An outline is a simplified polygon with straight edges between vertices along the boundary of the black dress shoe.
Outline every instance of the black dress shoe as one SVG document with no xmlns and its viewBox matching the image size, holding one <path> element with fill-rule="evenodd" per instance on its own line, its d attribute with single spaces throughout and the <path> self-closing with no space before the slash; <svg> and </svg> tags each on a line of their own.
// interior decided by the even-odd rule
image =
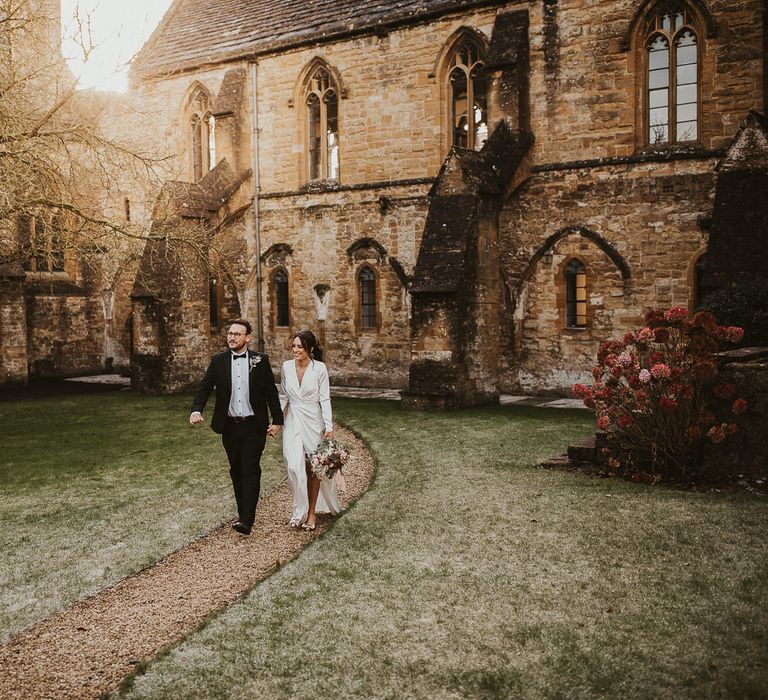
<svg viewBox="0 0 768 700">
<path fill-rule="evenodd" d="M 245 535 L 249 535 L 251 532 L 251 527 L 248 526 L 240 522 L 235 523 L 231 526 L 239 533 Z"/>
</svg>

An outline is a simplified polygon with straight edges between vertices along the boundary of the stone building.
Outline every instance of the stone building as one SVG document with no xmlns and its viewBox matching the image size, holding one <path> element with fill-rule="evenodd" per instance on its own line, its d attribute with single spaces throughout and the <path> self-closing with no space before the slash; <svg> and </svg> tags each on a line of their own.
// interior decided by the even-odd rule
<svg viewBox="0 0 768 700">
<path fill-rule="evenodd" d="M 130 290 L 136 270 L 120 275 L 121 265 L 110 275 L 100 260 L 91 265 L 67 245 L 68 210 L 57 205 L 55 186 L 47 190 L 39 184 L 45 177 L 66 189 L 66 178 L 59 175 L 68 168 L 60 168 L 56 175 L 40 175 L 39 168 L 57 171 L 61 150 L 45 150 L 50 141 L 43 132 L 53 129 L 65 140 L 67 131 L 84 118 L 95 121 L 107 105 L 98 96 L 81 94 L 66 99 L 74 80 L 61 55 L 61 14 L 58 0 L 25 0 L 0 7 L 0 127 L 3 143 L 0 147 L 0 350 L 0 386 L 23 385 L 31 378 L 62 377 L 102 371 L 106 368 L 130 367 L 130 334 L 125 331 L 130 321 Z M 94 196 L 101 210 L 101 191 Z M 44 117 L 53 115 L 57 122 L 46 122 Z"/>
<path fill-rule="evenodd" d="M 226 321 L 241 314 L 260 321 L 259 342 L 279 366 L 294 331 L 309 326 L 323 339 L 334 383 L 402 387 L 407 405 L 448 407 L 492 400 L 500 391 L 563 393 L 588 374 L 598 343 L 638 324 L 649 305 L 692 305 L 712 224 L 719 162 L 751 112 L 766 112 L 766 3 L 761 0 L 397 0 L 320 0 L 303 3 L 176 0 L 133 64 L 131 98 L 145 117 L 121 124 L 126 131 L 177 152 L 147 226 L 156 232 L 200 230 L 206 245 L 193 249 L 158 240 L 147 246 L 132 293 L 132 363 L 135 385 L 145 390 L 176 390 L 196 382 L 211 351 L 222 346 Z"/>
</svg>

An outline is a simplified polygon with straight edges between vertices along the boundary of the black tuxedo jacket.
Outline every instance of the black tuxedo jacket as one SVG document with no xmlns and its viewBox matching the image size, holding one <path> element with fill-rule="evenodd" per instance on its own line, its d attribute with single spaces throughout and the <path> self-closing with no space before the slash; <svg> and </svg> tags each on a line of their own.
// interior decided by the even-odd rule
<svg viewBox="0 0 768 700">
<path fill-rule="evenodd" d="M 249 376 L 249 399 L 254 412 L 256 429 L 265 431 L 270 423 L 268 415 L 268 410 L 272 417 L 271 424 L 283 425 L 283 415 L 268 355 L 248 350 Z M 202 381 L 193 399 L 192 410 L 202 412 L 214 388 L 216 389 L 216 400 L 210 427 L 217 433 L 222 433 L 228 412 L 232 387 L 231 373 L 232 353 L 228 350 L 213 356 Z M 260 358 L 257 364 L 252 364 L 254 358 Z"/>
</svg>

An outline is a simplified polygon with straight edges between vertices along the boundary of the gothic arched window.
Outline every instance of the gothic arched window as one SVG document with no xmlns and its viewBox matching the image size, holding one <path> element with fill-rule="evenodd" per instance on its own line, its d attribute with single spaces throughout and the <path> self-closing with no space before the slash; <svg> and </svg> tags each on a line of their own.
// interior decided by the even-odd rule
<svg viewBox="0 0 768 700">
<path fill-rule="evenodd" d="M 275 319 L 275 325 L 285 327 L 290 326 L 290 316 L 289 297 L 288 276 L 285 270 L 279 269 L 274 276 L 274 297 Z"/>
<path fill-rule="evenodd" d="M 586 328 L 587 304 L 586 271 L 584 266 L 579 260 L 573 259 L 567 265 L 564 272 L 565 278 L 566 324 L 566 328 Z"/>
<path fill-rule="evenodd" d="M 340 167 L 339 148 L 339 92 L 329 71 L 323 67 L 319 67 L 312 73 L 308 82 L 305 95 L 308 135 L 308 170 L 307 175 L 309 180 L 338 180 Z"/>
<path fill-rule="evenodd" d="M 464 37 L 452 52 L 449 64 L 448 75 L 451 115 L 452 145 L 473 150 L 480 150 L 488 138 L 488 80 L 484 72 L 485 55 L 483 46 L 469 37 Z"/>
<path fill-rule="evenodd" d="M 696 141 L 698 137 L 699 70 L 697 33 L 692 13 L 680 3 L 663 4 L 649 19 L 646 30 L 646 97 L 645 108 L 647 141 L 652 145 Z"/>
<path fill-rule="evenodd" d="M 360 324 L 361 329 L 373 329 L 377 327 L 376 277 L 374 272 L 369 266 L 364 266 L 360 271 L 358 278 L 359 290 Z"/>
<path fill-rule="evenodd" d="M 210 110 L 210 97 L 203 87 L 198 85 L 188 103 L 189 135 L 189 145 L 191 152 L 191 172 L 193 181 L 197 182 L 210 170 L 216 165 L 215 127 L 215 119 Z"/>
</svg>

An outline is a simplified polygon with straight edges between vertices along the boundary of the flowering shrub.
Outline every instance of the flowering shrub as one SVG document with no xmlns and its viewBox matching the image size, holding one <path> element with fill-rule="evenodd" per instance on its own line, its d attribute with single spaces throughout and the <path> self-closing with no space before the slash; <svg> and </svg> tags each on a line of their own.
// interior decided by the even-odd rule
<svg viewBox="0 0 768 700">
<path fill-rule="evenodd" d="M 713 410 L 721 404 L 730 416 L 739 416 L 747 410 L 747 401 L 735 396 L 735 386 L 719 380 L 714 354 L 725 343 L 740 343 L 744 334 L 742 328 L 718 325 L 710 312 L 699 312 L 691 316 L 684 307 L 673 307 L 665 311 L 650 309 L 645 317 L 645 328 L 626 333 L 621 340 L 608 340 L 600 346 L 592 373 L 595 383 L 591 385 L 575 384 L 572 390 L 586 405 L 596 411 L 597 427 L 608 433 L 610 447 L 603 450 L 608 465 L 633 478 L 652 481 L 686 479 L 697 466 L 705 440 L 715 444 L 721 443 L 738 429 L 733 421 L 717 423 Z"/>
</svg>

